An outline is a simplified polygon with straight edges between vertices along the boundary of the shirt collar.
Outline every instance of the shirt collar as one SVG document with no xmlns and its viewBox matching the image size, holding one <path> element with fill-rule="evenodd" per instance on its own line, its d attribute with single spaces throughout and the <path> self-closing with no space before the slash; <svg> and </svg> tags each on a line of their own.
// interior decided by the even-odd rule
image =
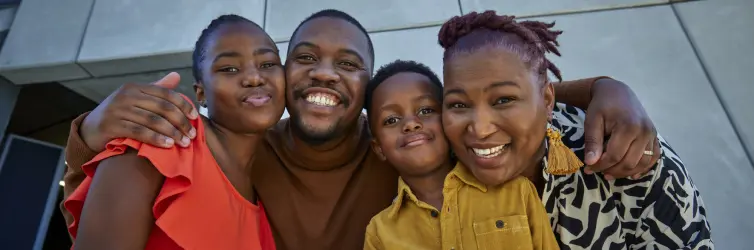
<svg viewBox="0 0 754 250">
<path fill-rule="evenodd" d="M 454 169 L 450 172 L 446 178 L 446 187 L 453 179 L 453 177 L 457 177 L 463 184 L 471 186 L 478 189 L 483 192 L 487 192 L 487 186 L 479 181 L 459 160 Z"/>
<path fill-rule="evenodd" d="M 487 186 L 479 181 L 468 169 L 459 162 L 458 162 L 452 171 L 446 176 L 443 187 L 456 187 L 460 186 L 459 184 L 471 186 L 478 189 L 483 192 L 487 192 Z M 389 212 L 388 217 L 393 218 L 398 214 L 403 204 L 404 200 L 408 200 L 417 204 L 417 206 L 420 202 L 410 188 L 401 177 L 399 177 L 398 184 L 398 194 L 394 200 Z"/>
</svg>

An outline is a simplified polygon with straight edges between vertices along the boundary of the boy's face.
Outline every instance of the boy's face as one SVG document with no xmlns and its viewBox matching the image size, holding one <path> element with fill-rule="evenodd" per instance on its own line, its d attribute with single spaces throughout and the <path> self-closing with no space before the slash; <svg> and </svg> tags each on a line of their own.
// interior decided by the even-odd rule
<svg viewBox="0 0 754 250">
<path fill-rule="evenodd" d="M 449 160 L 449 148 L 443 132 L 441 118 L 441 102 L 434 85 L 423 75 L 411 72 L 404 72 L 389 77 L 374 90 L 369 115 L 370 126 L 374 137 L 372 147 L 378 155 L 389 162 L 403 175 L 423 175 L 428 174 L 437 169 L 444 163 Z"/>
</svg>

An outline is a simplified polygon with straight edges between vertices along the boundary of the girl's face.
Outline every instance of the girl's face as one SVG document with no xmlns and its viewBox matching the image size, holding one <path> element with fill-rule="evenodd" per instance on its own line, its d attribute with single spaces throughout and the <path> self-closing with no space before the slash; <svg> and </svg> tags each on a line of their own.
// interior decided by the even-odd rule
<svg viewBox="0 0 754 250">
<path fill-rule="evenodd" d="M 445 85 L 442 118 L 444 129 L 452 149 L 463 164 L 482 182 L 488 185 L 499 185 L 521 174 L 525 169 L 533 167 L 540 162 L 544 152 L 544 141 L 547 121 L 554 104 L 554 93 L 551 83 L 543 83 L 544 77 L 533 74 L 519 56 L 505 49 L 493 46 L 489 46 L 469 53 L 460 53 L 447 58 L 444 65 L 444 79 Z"/>
<path fill-rule="evenodd" d="M 276 45 L 263 30 L 249 23 L 233 23 L 221 25 L 209 35 L 205 44 L 205 57 L 201 64 L 202 69 L 203 81 L 196 85 L 197 99 L 206 101 L 210 119 L 231 130 L 242 133 L 256 133 L 264 131 L 278 122 L 285 108 L 285 78 L 283 69 Z"/>
</svg>

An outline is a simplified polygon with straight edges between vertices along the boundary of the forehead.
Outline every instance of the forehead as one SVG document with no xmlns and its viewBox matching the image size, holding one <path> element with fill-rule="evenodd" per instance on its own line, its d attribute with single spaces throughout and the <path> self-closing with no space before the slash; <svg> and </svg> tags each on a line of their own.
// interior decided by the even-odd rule
<svg viewBox="0 0 754 250">
<path fill-rule="evenodd" d="M 349 22 L 339 18 L 327 17 L 319 17 L 310 20 L 301 25 L 294 37 L 291 38 L 290 44 L 290 48 L 294 48 L 298 43 L 305 42 L 311 43 L 319 47 L 324 50 L 334 50 L 347 49 L 355 51 L 363 58 L 370 60 L 368 50 L 369 46 L 367 36 L 355 25 Z"/>
<path fill-rule="evenodd" d="M 238 51 L 245 50 L 254 50 L 261 47 L 268 47 L 277 50 L 276 46 L 267 34 L 261 29 L 249 23 L 233 23 L 219 26 L 210 36 L 207 43 L 207 51 L 213 51 L 234 50 Z"/>
<path fill-rule="evenodd" d="M 464 83 L 480 81 L 487 81 L 491 82 L 495 81 L 514 80 L 518 78 L 524 78 L 529 75 L 529 71 L 525 64 L 518 55 L 498 46 L 486 46 L 476 50 L 465 52 L 458 52 L 447 58 L 444 62 L 444 70 L 445 84 L 449 86 Z"/>
<path fill-rule="evenodd" d="M 373 95 L 373 104 L 379 106 L 386 103 L 395 103 L 414 100 L 416 98 L 428 95 L 432 97 L 438 97 L 434 94 L 437 93 L 436 88 L 429 78 L 421 74 L 412 72 L 404 72 L 393 75 L 387 79 L 375 88 Z"/>
</svg>

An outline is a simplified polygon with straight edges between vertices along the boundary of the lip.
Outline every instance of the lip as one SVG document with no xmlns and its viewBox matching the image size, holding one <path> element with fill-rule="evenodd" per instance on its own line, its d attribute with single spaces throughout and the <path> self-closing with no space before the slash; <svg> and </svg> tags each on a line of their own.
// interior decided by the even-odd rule
<svg viewBox="0 0 754 250">
<path fill-rule="evenodd" d="M 418 132 L 416 133 L 410 134 L 403 137 L 402 136 L 402 141 L 400 146 L 403 148 L 414 147 L 422 145 L 427 143 L 433 139 L 432 135 L 426 132 Z"/>
<path fill-rule="evenodd" d="M 271 95 L 270 91 L 265 90 L 260 88 L 256 88 L 246 92 L 242 97 L 242 103 L 257 107 L 262 106 L 269 103 L 272 99 L 272 95 Z"/>
<path fill-rule="evenodd" d="M 504 157 L 508 156 L 508 152 L 510 143 L 492 143 L 486 142 L 484 143 L 467 143 L 467 153 L 473 157 L 474 161 L 479 168 L 490 169 L 494 169 L 498 167 L 501 163 Z M 502 145 L 506 146 L 501 153 L 495 156 L 487 158 L 478 156 L 473 150 L 473 148 L 482 149 L 487 149 L 496 147 Z"/>
<path fill-rule="evenodd" d="M 323 93 L 335 96 L 337 104 L 335 105 L 341 105 L 343 100 L 342 95 L 338 92 L 334 90 L 328 88 L 316 87 L 309 87 L 302 91 L 302 95 L 301 97 L 305 102 L 306 96 L 307 96 L 313 93 Z"/>
</svg>

